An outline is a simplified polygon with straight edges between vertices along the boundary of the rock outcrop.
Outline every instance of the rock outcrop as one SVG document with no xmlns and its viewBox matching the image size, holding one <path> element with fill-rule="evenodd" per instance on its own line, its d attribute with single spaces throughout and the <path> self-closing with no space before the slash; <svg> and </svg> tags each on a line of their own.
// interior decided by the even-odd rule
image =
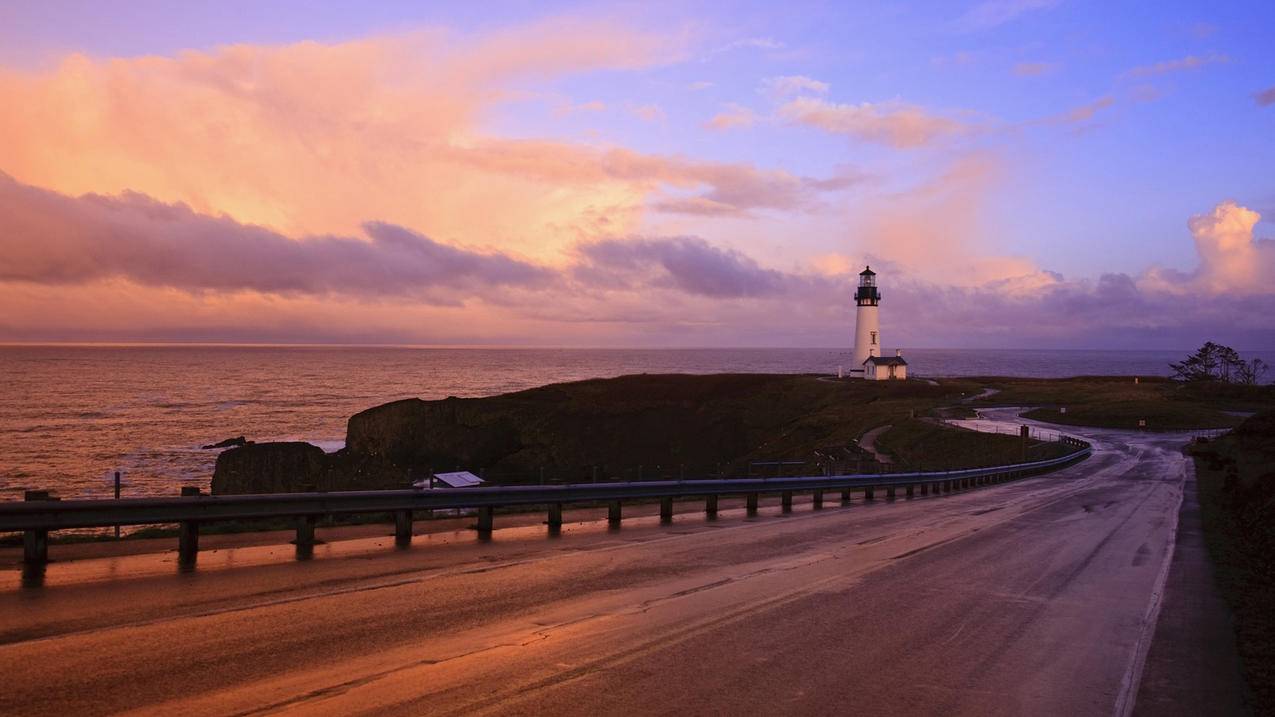
<svg viewBox="0 0 1275 717">
<path fill-rule="evenodd" d="M 241 435 L 241 436 L 226 439 L 216 443 L 201 446 L 203 450 L 221 449 L 242 446 L 252 444 L 252 442 L 247 440 L 246 437 Z"/>
<path fill-rule="evenodd" d="M 332 489 L 330 462 L 322 449 L 305 442 L 278 442 L 238 446 L 222 452 L 217 459 L 212 485 L 212 494 L 229 494 L 299 492 Z"/>
</svg>

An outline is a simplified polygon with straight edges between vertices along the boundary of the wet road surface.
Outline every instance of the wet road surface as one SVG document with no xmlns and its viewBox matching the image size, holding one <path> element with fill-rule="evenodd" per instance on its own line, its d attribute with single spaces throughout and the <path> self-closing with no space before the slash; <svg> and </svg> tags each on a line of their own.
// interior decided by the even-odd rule
<svg viewBox="0 0 1275 717">
<path fill-rule="evenodd" d="M 198 571 L 177 573 L 172 554 L 53 563 L 44 588 L 0 588 L 0 714 L 426 714 L 836 713 L 982 715 L 1056 714 L 1107 715 L 1136 696 L 1171 553 L 1187 465 L 1179 450 L 1184 437 L 1076 429 L 1095 442 L 1095 457 L 1055 474 L 956 494 L 864 503 L 859 493 L 848 508 L 831 499 L 821 511 L 799 502 L 791 514 L 769 505 L 754 518 L 735 508 L 710 521 L 699 511 L 680 514 L 667 526 L 652 517 L 627 520 L 614 531 L 603 522 L 572 523 L 551 537 L 543 526 L 500 529 L 486 542 L 465 531 L 420 539 L 408 550 L 392 550 L 390 538 L 328 544 L 309 562 L 287 560 L 288 546 L 202 555 Z"/>
</svg>

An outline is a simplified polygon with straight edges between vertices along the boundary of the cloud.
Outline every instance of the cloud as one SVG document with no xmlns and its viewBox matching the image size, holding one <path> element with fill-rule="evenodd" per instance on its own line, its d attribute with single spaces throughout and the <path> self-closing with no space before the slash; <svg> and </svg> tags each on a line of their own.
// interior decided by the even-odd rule
<svg viewBox="0 0 1275 717">
<path fill-rule="evenodd" d="M 854 311 L 849 299 L 858 269 L 867 262 L 880 271 L 887 292 L 888 344 L 969 346 L 1036 345 L 1190 346 L 1203 338 L 1270 346 L 1275 338 L 1275 242 L 1254 238 L 1258 214 L 1230 201 L 1188 220 L 1200 262 L 1189 272 L 1155 269 L 1141 275 L 1109 274 L 1093 279 L 1067 279 L 1022 258 L 947 252 L 932 240 L 909 246 L 908 230 L 923 238 L 960 236 L 977 228 L 958 213 L 969 204 L 968 185 L 989 170 L 973 157 L 895 207 L 883 203 L 884 223 L 859 228 L 885 256 L 828 253 L 782 271 L 738 249 L 693 235 L 590 238 L 571 246 L 565 263 L 552 268 L 499 252 L 444 244 L 399 226 L 369 221 L 360 236 L 287 237 L 270 230 L 138 195 L 68 197 L 0 177 L 0 225 L 5 227 L 6 262 L 0 266 L 0 335 L 7 339 L 335 341 L 425 343 L 613 343 L 617 345 L 842 345 Z M 899 224 L 909 206 L 912 225 Z M 936 261 L 943 271 L 922 270 Z"/>
<path fill-rule="evenodd" d="M 826 94 L 829 90 L 829 84 L 803 75 L 792 75 L 767 78 L 762 81 L 761 91 L 775 98 L 783 98 L 800 93 Z"/>
<path fill-rule="evenodd" d="M 1254 94 L 1254 98 L 1258 106 L 1265 107 L 1275 104 L 1275 86 L 1270 87 Z"/>
<path fill-rule="evenodd" d="M 817 127 L 831 133 L 847 135 L 856 139 L 901 148 L 915 148 L 930 144 L 940 139 L 967 131 L 969 127 L 957 121 L 929 113 L 922 108 L 897 102 L 849 104 L 840 104 L 809 97 L 798 97 L 781 106 L 778 111 L 779 116 L 791 122 Z"/>
<path fill-rule="evenodd" d="M 1225 64 L 1231 60 L 1228 56 L 1220 54 L 1211 54 L 1206 56 L 1189 55 L 1183 58 L 1159 62 L 1154 64 L 1135 67 L 1123 73 L 1122 77 L 1133 78 L 1146 77 L 1187 70 L 1195 69 L 1212 64 Z"/>
<path fill-rule="evenodd" d="M 1058 63 L 1040 62 L 1025 62 L 1014 65 L 1013 72 L 1016 76 L 1023 77 L 1033 77 L 1048 74 L 1056 71 L 1059 67 Z"/>
<path fill-rule="evenodd" d="M 708 128 L 718 130 L 725 130 L 740 127 L 747 127 L 753 125 L 756 119 L 755 114 L 751 109 L 734 103 L 728 103 L 722 112 L 718 113 L 704 125 Z"/>
<path fill-rule="evenodd" d="M 630 287 L 639 284 L 663 288 L 673 288 L 688 294 L 717 298 L 736 298 L 773 296 L 784 292 L 793 278 L 778 271 L 761 268 L 754 260 L 735 250 L 717 247 L 698 237 L 637 238 L 600 240 L 583 244 L 576 248 L 582 260 L 575 268 L 576 275 L 588 282 L 608 286 Z"/>
<path fill-rule="evenodd" d="M 960 29 L 969 30 L 989 29 L 1010 22 L 1027 13 L 1049 9 L 1059 4 L 1059 0 L 987 0 L 974 6 L 958 20 L 957 25 Z"/>
<path fill-rule="evenodd" d="M 1216 205 L 1211 212 L 1192 216 L 1188 223 L 1201 263 L 1193 278 L 1192 287 L 1204 287 L 1213 292 L 1275 293 L 1275 241 L 1255 239 L 1254 228 L 1262 217 L 1256 212 L 1229 200 Z"/>
<path fill-rule="evenodd" d="M 343 295 L 360 297 L 405 296 L 449 303 L 504 287 L 543 287 L 555 278 L 552 271 L 498 252 L 477 251 L 443 244 L 401 227 L 381 222 L 366 222 L 363 227 L 366 238 L 321 236 L 293 239 L 261 227 L 242 224 L 230 218 L 198 214 L 185 205 L 161 203 L 135 192 L 113 197 L 94 195 L 72 198 L 22 184 L 0 174 L 0 222 L 5 228 L 5 262 L 0 267 L 0 280 L 48 284 L 78 284 L 120 278 L 145 286 L 174 288 L 189 292 L 256 292 L 266 294 Z"/>
<path fill-rule="evenodd" d="M 556 108 L 555 113 L 560 116 L 583 112 L 590 112 L 594 113 L 607 111 L 607 104 L 599 100 L 593 100 L 577 104 L 567 102 Z"/>
<path fill-rule="evenodd" d="M 664 120 L 668 117 L 665 112 L 660 106 L 653 104 L 640 105 L 630 106 L 629 110 L 631 114 L 646 122 L 659 122 Z"/>
<path fill-rule="evenodd" d="M 1072 108 L 1061 113 L 1044 118 L 1041 122 L 1047 124 L 1058 124 L 1069 125 L 1088 123 L 1101 111 L 1115 105 L 1115 98 L 1108 95 L 1087 103 Z"/>
<path fill-rule="evenodd" d="M 750 49 L 773 50 L 783 49 L 785 44 L 770 37 L 751 37 L 737 40 L 726 44 L 718 48 L 714 54 L 718 53 L 727 52 L 739 49 Z"/>
<path fill-rule="evenodd" d="M 708 89 L 714 86 L 714 83 L 709 81 L 696 81 L 688 84 L 687 89 L 694 91 L 700 91 Z"/>
<path fill-rule="evenodd" d="M 240 45 L 155 57 L 100 60 L 74 54 L 47 71 L 0 71 L 0 168 L 22 182 L 67 194 L 139 192 L 164 203 L 184 203 L 200 214 L 226 214 L 243 223 L 265 226 L 287 236 L 358 235 L 367 217 L 418 229 L 447 242 L 479 242 L 549 262 L 582 237 L 634 231 L 645 207 L 692 192 L 742 213 L 756 208 L 815 207 L 820 190 L 783 171 L 761 170 L 746 163 L 703 162 L 683 157 L 643 154 L 608 144 L 492 137 L 481 125 L 526 83 L 581 73 L 615 72 L 658 65 L 683 57 L 685 43 L 677 33 L 648 33 L 611 24 L 556 21 L 473 36 L 430 30 L 329 44 L 308 42 L 274 46 Z M 658 107 L 637 108 L 646 118 L 658 117 Z M 598 104 L 586 103 L 575 110 L 596 110 Z"/>
</svg>

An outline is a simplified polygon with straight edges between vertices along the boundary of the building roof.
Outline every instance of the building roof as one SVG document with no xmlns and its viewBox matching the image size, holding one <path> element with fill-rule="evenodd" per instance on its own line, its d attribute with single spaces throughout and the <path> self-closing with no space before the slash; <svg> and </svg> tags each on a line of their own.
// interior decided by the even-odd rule
<svg viewBox="0 0 1275 717">
<path fill-rule="evenodd" d="M 874 275 L 877 273 L 870 270 L 870 266 L 866 266 L 864 271 L 860 272 L 860 276 Z"/>
<path fill-rule="evenodd" d="M 484 482 L 481 478 L 468 471 L 458 471 L 454 472 L 437 473 L 432 476 L 438 483 L 445 487 L 456 488 L 474 487 L 480 485 Z M 431 488 L 429 478 L 424 480 L 416 481 L 413 485 L 418 488 Z"/>
<path fill-rule="evenodd" d="M 900 356 L 883 357 L 877 356 L 869 356 L 864 362 L 864 364 L 871 363 L 875 365 L 901 365 L 906 366 L 907 362 Z"/>
</svg>

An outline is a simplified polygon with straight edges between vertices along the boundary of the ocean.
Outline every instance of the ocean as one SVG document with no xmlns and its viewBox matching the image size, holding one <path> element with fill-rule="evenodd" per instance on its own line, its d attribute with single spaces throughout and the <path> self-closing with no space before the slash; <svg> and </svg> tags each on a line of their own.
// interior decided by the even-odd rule
<svg viewBox="0 0 1275 717">
<path fill-rule="evenodd" d="M 175 495 L 182 485 L 208 486 L 217 452 L 199 447 L 241 434 L 254 441 L 306 440 L 333 451 L 342 445 L 347 417 L 361 410 L 396 399 L 487 396 L 556 382 L 639 373 L 785 372 L 834 374 L 851 363 L 848 349 L 485 349 L 332 347 L 156 346 L 0 346 L 0 500 L 19 500 L 26 489 L 50 489 L 65 498 L 111 496 L 113 472 L 122 472 L 125 496 Z M 1188 352 L 904 349 L 914 375 L 934 377 L 981 375 L 1044 377 L 1103 374 L 1167 375 L 1169 363 Z"/>
</svg>

